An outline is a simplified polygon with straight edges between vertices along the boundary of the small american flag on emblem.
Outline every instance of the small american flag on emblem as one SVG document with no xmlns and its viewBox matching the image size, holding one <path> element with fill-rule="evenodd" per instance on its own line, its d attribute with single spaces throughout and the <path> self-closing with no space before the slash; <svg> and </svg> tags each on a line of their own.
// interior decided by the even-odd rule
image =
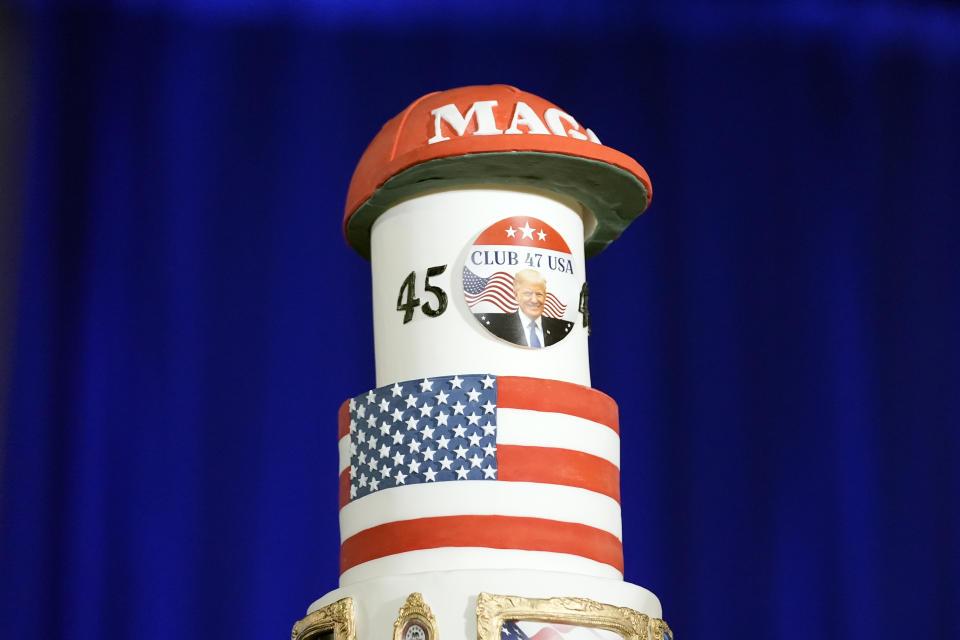
<svg viewBox="0 0 960 640">
<path fill-rule="evenodd" d="M 501 271 L 484 278 L 463 267 L 463 284 L 465 297 L 468 307 L 472 308 L 482 302 L 488 302 L 505 313 L 511 313 L 517 310 L 518 305 L 514 292 L 514 276 L 506 272 Z M 566 311 L 566 305 L 561 302 L 557 296 L 548 291 L 544 305 L 544 316 L 562 319 Z"/>
</svg>

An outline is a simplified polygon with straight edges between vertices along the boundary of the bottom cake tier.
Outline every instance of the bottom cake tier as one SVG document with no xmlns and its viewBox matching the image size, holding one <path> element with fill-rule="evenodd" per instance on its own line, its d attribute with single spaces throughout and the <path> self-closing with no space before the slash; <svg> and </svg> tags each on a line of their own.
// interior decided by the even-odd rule
<svg viewBox="0 0 960 640">
<path fill-rule="evenodd" d="M 294 625 L 292 640 L 366 640 L 370 638 L 402 640 L 476 639 L 483 640 L 672 640 L 672 633 L 662 618 L 660 602 L 649 590 L 620 580 L 540 571 L 469 570 L 431 572 L 374 578 L 336 589 L 314 602 L 308 609 L 308 615 Z"/>
</svg>

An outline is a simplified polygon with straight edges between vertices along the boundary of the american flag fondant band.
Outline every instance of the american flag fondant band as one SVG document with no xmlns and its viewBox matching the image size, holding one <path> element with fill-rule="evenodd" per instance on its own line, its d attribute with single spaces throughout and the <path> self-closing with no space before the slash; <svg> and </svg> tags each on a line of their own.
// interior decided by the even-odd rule
<svg viewBox="0 0 960 640">
<path fill-rule="evenodd" d="M 613 400 L 599 391 L 570 383 L 534 378 L 469 374 L 399 382 L 368 391 L 345 402 L 340 411 L 340 471 L 341 572 L 385 556 L 435 548 L 464 547 L 537 551 L 570 554 L 623 571 L 619 498 L 619 441 L 617 407 Z"/>
</svg>

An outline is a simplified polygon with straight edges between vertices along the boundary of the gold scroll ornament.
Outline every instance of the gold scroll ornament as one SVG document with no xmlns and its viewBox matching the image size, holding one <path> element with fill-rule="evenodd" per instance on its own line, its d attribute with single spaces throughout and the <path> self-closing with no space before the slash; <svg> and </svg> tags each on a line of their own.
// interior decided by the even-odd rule
<svg viewBox="0 0 960 640">
<path fill-rule="evenodd" d="M 309 614 L 294 624 L 291 635 L 291 640 L 314 640 L 326 632 L 332 632 L 333 640 L 357 640 L 353 598 L 347 597 L 323 607 Z"/>
<path fill-rule="evenodd" d="M 626 640 L 672 640 L 673 636 L 666 622 L 660 619 L 655 619 L 629 608 L 610 605 L 583 598 L 562 597 L 541 599 L 499 595 L 482 592 L 478 595 L 477 609 L 477 640 L 500 640 L 502 626 L 505 620 L 528 620 L 541 622 L 558 623 L 605 629 L 618 633 Z"/>
<path fill-rule="evenodd" d="M 398 617 L 394 623 L 394 629 L 393 640 L 439 640 L 439 634 L 437 620 L 430 608 L 425 602 L 421 593 L 415 592 L 409 595 L 406 601 L 399 609 Z"/>
</svg>

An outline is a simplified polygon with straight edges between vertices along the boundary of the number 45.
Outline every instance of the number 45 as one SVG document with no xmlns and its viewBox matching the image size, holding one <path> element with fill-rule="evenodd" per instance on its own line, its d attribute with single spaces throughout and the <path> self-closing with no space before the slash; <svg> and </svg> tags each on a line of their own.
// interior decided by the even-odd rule
<svg viewBox="0 0 960 640">
<path fill-rule="evenodd" d="M 429 302 L 422 303 L 416 295 L 416 276 L 415 271 L 411 271 L 401 284 L 398 296 L 396 309 L 403 312 L 403 324 L 410 322 L 417 307 L 421 307 L 423 313 L 430 317 L 439 317 L 448 307 L 448 297 L 445 291 L 439 287 L 430 284 L 430 278 L 444 273 L 447 265 L 440 265 L 427 268 L 424 284 L 425 291 L 435 296 L 437 300 L 437 305 L 435 309 Z"/>
</svg>

